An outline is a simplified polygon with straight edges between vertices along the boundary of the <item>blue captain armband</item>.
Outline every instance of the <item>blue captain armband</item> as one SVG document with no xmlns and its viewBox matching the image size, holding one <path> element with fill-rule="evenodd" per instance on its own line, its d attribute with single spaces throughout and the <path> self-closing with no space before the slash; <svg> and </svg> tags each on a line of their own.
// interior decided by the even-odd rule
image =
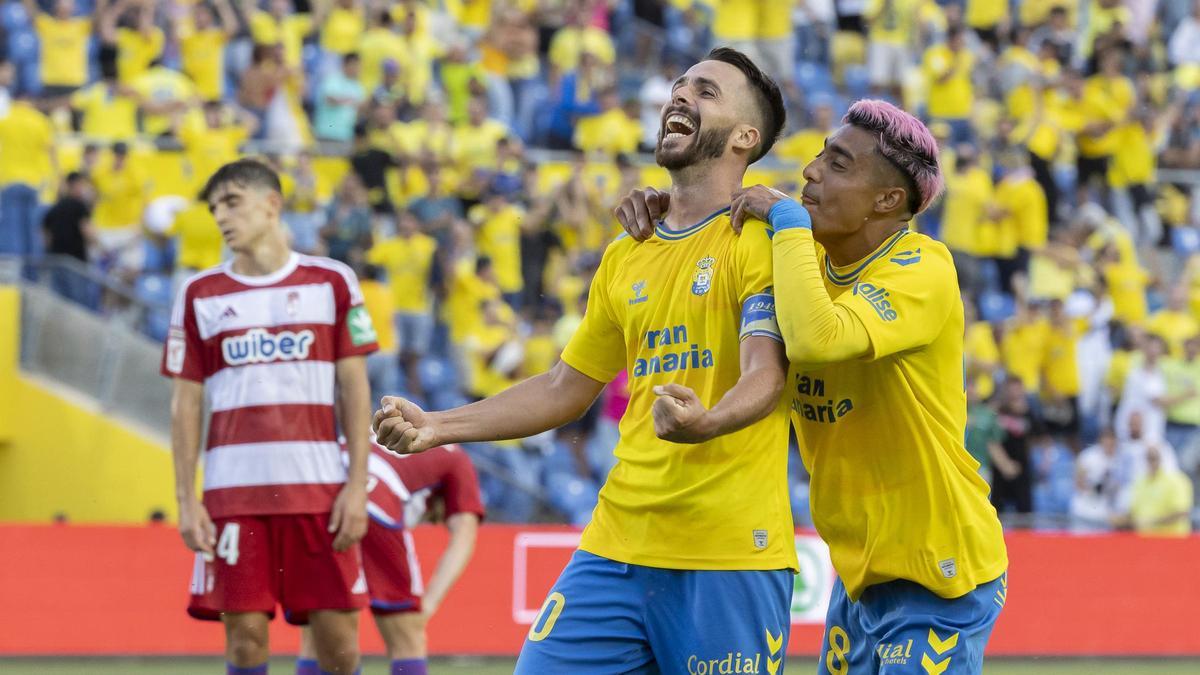
<svg viewBox="0 0 1200 675">
<path fill-rule="evenodd" d="M 768 288 L 747 298 L 743 304 L 739 340 L 754 336 L 767 336 L 781 342 L 783 341 L 780 329 L 777 322 L 773 289 Z"/>
<path fill-rule="evenodd" d="M 778 201 L 773 205 L 768 214 L 768 220 L 775 232 L 797 228 L 812 229 L 811 217 L 805 208 L 793 199 L 788 198 Z"/>
</svg>

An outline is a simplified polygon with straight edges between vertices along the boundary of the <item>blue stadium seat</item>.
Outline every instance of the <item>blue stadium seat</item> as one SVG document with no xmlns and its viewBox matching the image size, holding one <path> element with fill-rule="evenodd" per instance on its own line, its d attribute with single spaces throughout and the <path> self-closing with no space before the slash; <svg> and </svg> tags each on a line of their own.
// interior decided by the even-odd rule
<svg viewBox="0 0 1200 675">
<path fill-rule="evenodd" d="M 458 383 L 458 374 L 452 362 L 448 359 L 427 356 L 420 361 L 417 368 L 418 376 L 422 386 L 428 393 L 447 389 L 457 389 Z"/>
<path fill-rule="evenodd" d="M 1194 227 L 1186 226 L 1170 227 L 1170 236 L 1173 248 L 1176 253 L 1185 258 L 1200 251 L 1200 230 Z"/>
<path fill-rule="evenodd" d="M 828 68 L 814 63 L 799 63 L 796 68 L 795 78 L 797 86 L 805 95 L 810 97 L 821 94 L 826 95 L 832 95 L 837 91 Z"/>
<path fill-rule="evenodd" d="M 34 64 L 38 63 L 39 45 L 37 38 L 30 32 L 23 32 L 19 33 L 10 33 L 8 44 L 8 59 L 17 65 Z"/>
<path fill-rule="evenodd" d="M 1015 315 L 1015 302 L 1012 296 L 1006 293 L 993 291 L 986 291 L 980 294 L 978 306 L 980 318 L 990 323 L 996 323 L 1001 322 Z"/>
<path fill-rule="evenodd" d="M 13 34 L 30 30 L 32 22 L 23 5 L 19 2 L 6 2 L 0 10 L 0 23 L 9 34 Z"/>
<path fill-rule="evenodd" d="M 844 71 L 845 87 L 847 91 L 852 99 L 857 99 L 865 97 L 870 94 L 869 74 L 867 68 L 861 65 L 852 65 L 846 67 Z"/>
<path fill-rule="evenodd" d="M 597 500 L 598 486 L 573 474 L 556 472 L 547 476 L 546 484 L 547 494 L 552 504 L 564 513 L 572 525 L 580 526 L 584 525 L 589 521 Z"/>
</svg>

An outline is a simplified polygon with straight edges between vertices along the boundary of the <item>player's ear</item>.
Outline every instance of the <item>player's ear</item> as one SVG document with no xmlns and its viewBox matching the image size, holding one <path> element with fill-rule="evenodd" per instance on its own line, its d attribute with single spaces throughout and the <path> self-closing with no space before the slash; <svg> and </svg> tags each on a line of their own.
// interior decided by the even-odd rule
<svg viewBox="0 0 1200 675">
<path fill-rule="evenodd" d="M 753 126 L 743 124 L 736 127 L 734 132 L 733 143 L 734 148 L 745 151 L 749 154 L 758 146 L 761 139 L 761 134 L 758 129 Z"/>
<path fill-rule="evenodd" d="M 284 199 L 281 193 L 270 189 L 267 193 L 267 200 L 276 214 L 283 214 Z"/>
<path fill-rule="evenodd" d="M 907 211 L 908 196 L 907 189 L 900 187 L 889 187 L 881 190 L 876 193 L 875 202 L 875 212 L 882 214 L 891 213 L 898 209 Z"/>
</svg>

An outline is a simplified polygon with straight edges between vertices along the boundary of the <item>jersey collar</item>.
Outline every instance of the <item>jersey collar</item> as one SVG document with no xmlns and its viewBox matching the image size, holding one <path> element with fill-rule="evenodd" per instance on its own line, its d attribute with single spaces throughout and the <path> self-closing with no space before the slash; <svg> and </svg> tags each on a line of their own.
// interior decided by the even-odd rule
<svg viewBox="0 0 1200 675">
<path fill-rule="evenodd" d="M 697 223 L 679 230 L 668 230 L 661 219 L 656 223 L 656 233 L 660 239 L 668 241 L 681 240 L 699 231 L 719 216 L 729 212 L 730 208 L 727 206 L 718 210 L 707 216 Z"/>
<path fill-rule="evenodd" d="M 834 266 L 827 254 L 825 260 L 825 269 L 827 278 L 834 284 L 840 286 L 848 286 L 854 283 L 863 270 L 874 261 L 889 252 L 904 235 L 911 231 L 906 228 L 895 233 L 871 254 L 861 261 L 839 268 Z"/>
<path fill-rule="evenodd" d="M 293 250 L 284 266 L 269 275 L 257 276 L 250 276 L 238 274 L 233 271 L 232 261 L 225 262 L 224 273 L 241 284 L 252 286 L 268 286 L 280 282 L 289 275 L 297 268 L 300 255 Z"/>
</svg>

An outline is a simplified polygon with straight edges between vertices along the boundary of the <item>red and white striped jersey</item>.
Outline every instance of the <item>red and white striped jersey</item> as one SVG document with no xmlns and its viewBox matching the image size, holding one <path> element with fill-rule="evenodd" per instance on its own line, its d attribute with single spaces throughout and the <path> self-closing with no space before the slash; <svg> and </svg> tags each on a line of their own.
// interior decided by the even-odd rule
<svg viewBox="0 0 1200 675">
<path fill-rule="evenodd" d="M 474 513 L 483 518 L 485 513 L 476 472 L 468 455 L 457 445 L 446 445 L 411 455 L 397 456 L 372 442 L 368 466 L 368 512 L 374 523 L 393 529 L 411 528 L 420 523 L 424 517 L 431 499 L 443 501 L 445 518 L 464 512 Z"/>
<path fill-rule="evenodd" d="M 210 414 L 204 463 L 204 503 L 212 517 L 328 512 L 345 478 L 335 426 L 335 363 L 342 358 L 364 355 L 376 350 L 376 337 L 354 273 L 345 265 L 330 259 L 293 253 L 285 267 L 268 276 L 245 276 L 234 273 L 229 263 L 193 276 L 183 284 L 176 299 L 161 368 L 164 375 L 202 382 Z"/>
</svg>

